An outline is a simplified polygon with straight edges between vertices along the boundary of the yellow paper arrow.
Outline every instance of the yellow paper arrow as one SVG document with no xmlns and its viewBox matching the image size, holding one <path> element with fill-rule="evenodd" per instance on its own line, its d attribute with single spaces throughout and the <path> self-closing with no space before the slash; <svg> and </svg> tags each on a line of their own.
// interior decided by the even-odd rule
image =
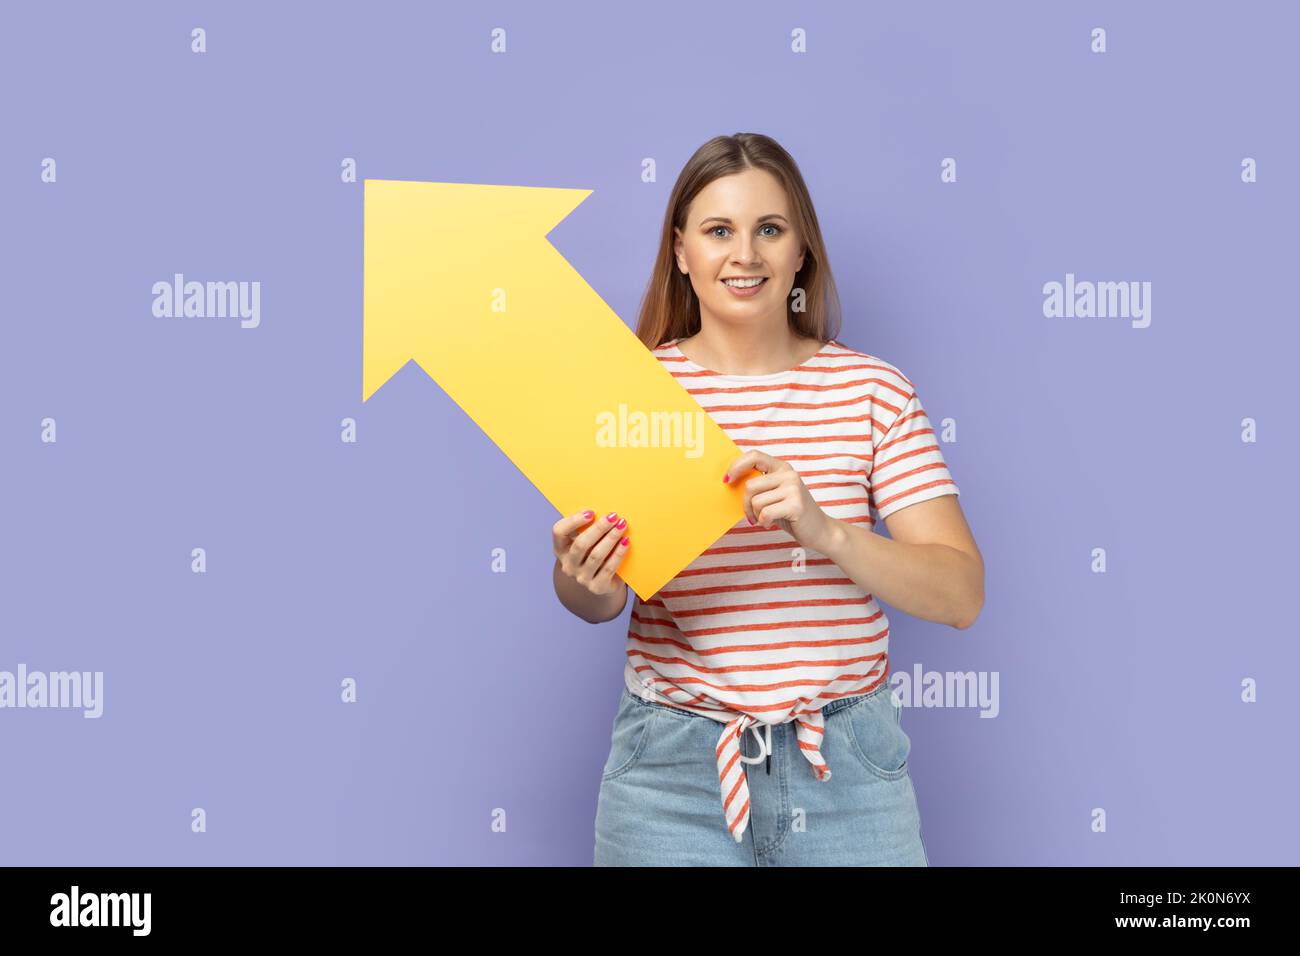
<svg viewBox="0 0 1300 956">
<path fill-rule="evenodd" d="M 627 519 L 631 543 L 618 575 L 645 601 L 743 518 L 741 481 L 724 484 L 721 476 L 742 451 L 545 238 L 592 190 L 366 179 L 364 183 L 364 342 L 363 403 L 412 358 L 426 371 L 564 516 L 594 508 L 598 522 L 615 509 Z"/>
</svg>

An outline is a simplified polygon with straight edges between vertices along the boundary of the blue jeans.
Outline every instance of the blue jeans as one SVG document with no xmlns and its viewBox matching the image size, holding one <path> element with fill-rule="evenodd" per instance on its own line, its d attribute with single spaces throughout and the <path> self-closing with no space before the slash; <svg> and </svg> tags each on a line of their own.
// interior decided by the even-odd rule
<svg viewBox="0 0 1300 956">
<path fill-rule="evenodd" d="M 604 768 L 596 812 L 594 864 L 602 866 L 928 866 L 915 792 L 906 764 L 911 746 L 887 682 L 867 694 L 836 699 L 824 706 L 825 729 L 822 754 L 832 772 L 830 781 L 818 781 L 800 751 L 791 722 L 773 726 L 770 774 L 764 762 L 745 764 L 751 801 L 750 822 L 739 844 L 728 830 L 722 805 L 715 752 L 724 725 L 708 717 L 641 699 L 625 687 L 614 719 L 610 753 Z M 741 739 L 742 754 L 757 756 L 759 744 L 748 731 Z"/>
</svg>

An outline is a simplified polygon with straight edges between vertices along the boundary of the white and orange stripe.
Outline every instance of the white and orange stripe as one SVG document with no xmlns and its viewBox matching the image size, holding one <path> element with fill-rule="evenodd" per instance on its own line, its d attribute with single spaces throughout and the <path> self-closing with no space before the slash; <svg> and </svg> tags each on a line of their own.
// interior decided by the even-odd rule
<svg viewBox="0 0 1300 956">
<path fill-rule="evenodd" d="M 789 534 L 740 522 L 646 602 L 635 598 L 629 627 L 625 684 L 645 699 L 707 716 L 724 724 L 717 747 L 717 765 L 724 820 L 738 842 L 749 822 L 749 792 L 740 743 L 743 733 L 794 720 L 799 747 L 819 781 L 832 775 L 820 751 L 825 728 L 821 708 L 835 698 L 866 693 L 888 677 L 888 620 L 881 607 L 824 555 L 800 547 Z M 890 363 L 831 341 L 805 363 L 790 371 L 758 376 L 724 376 L 691 363 L 672 341 L 652 351 L 740 448 L 756 448 L 792 464 L 819 505 L 831 517 L 869 527 L 903 507 L 946 494 L 959 494 L 912 382 Z"/>
</svg>

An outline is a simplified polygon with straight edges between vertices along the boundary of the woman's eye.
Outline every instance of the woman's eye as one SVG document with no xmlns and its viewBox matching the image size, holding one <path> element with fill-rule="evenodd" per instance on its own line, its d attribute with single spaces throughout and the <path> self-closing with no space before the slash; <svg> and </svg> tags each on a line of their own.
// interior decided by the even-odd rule
<svg viewBox="0 0 1300 956">
<path fill-rule="evenodd" d="M 760 228 L 768 229 L 769 228 L 775 230 L 773 233 L 769 233 L 768 237 L 775 237 L 779 235 L 783 232 L 782 228 L 774 224 L 769 223 Z M 718 230 L 728 230 L 728 227 L 722 226 L 716 226 L 711 232 L 716 238 Z"/>
</svg>

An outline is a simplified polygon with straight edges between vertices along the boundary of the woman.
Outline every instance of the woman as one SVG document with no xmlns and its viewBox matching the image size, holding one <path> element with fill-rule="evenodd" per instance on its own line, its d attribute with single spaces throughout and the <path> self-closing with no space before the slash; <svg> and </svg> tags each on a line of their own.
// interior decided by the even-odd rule
<svg viewBox="0 0 1300 956">
<path fill-rule="evenodd" d="M 888 621 L 876 598 L 918 617 L 966 629 L 983 605 L 983 562 L 957 501 L 958 493 L 913 383 L 890 363 L 837 343 L 836 294 L 817 218 L 801 173 L 784 149 L 765 135 L 717 136 L 700 148 L 683 169 L 669 199 L 658 258 L 638 323 L 638 336 L 744 452 L 719 480 L 743 483 L 745 521 L 738 524 L 648 601 L 634 600 L 627 640 L 625 680 L 598 799 L 595 854 L 596 865 L 928 865 L 907 759 L 911 745 L 889 686 Z M 590 511 L 562 519 L 553 526 L 556 595 L 576 615 L 595 624 L 621 615 L 629 589 L 615 574 L 631 545 L 632 531 L 616 513 L 598 517 Z M 885 519 L 891 538 L 873 533 L 876 517 Z"/>
</svg>

